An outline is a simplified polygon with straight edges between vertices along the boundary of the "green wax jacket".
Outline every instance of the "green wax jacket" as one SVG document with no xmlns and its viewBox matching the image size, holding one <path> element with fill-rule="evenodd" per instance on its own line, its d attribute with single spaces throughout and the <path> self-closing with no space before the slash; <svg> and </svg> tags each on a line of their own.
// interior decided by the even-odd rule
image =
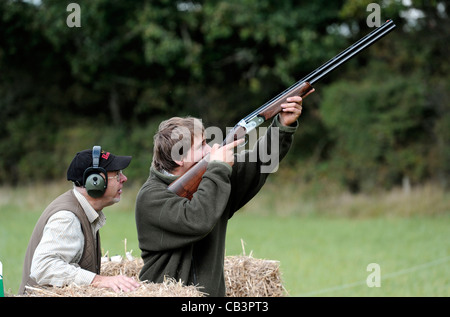
<svg viewBox="0 0 450 317">
<path fill-rule="evenodd" d="M 270 173 L 261 173 L 261 167 L 270 164 L 263 155 L 254 155 L 261 152 L 270 153 L 270 158 L 275 156 L 270 151 L 272 142 L 279 141 L 278 157 L 280 161 L 287 153 L 291 145 L 293 136 L 298 124 L 287 127 L 280 124 L 277 116 L 263 137 L 259 139 L 252 151 L 248 151 L 235 155 L 235 163 L 232 168 L 224 162 L 214 161 L 210 162 L 197 190 L 190 201 L 166 189 L 177 177 L 163 174 L 152 167 L 148 178 L 141 188 L 137 196 L 135 214 L 139 244 L 144 262 L 139 279 L 158 283 L 162 282 L 165 276 L 181 280 L 187 285 L 197 285 L 210 296 L 225 296 L 224 267 L 225 239 L 228 219 L 258 193 Z M 279 128 L 277 134 L 274 126 Z"/>
</svg>

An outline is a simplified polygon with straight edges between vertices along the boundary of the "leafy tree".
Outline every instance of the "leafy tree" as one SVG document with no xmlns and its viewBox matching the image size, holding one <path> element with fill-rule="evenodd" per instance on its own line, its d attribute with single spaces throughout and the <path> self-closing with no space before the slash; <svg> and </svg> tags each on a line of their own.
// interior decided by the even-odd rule
<svg viewBox="0 0 450 317">
<path fill-rule="evenodd" d="M 363 71 L 355 66 L 347 76 L 327 87 L 321 109 L 322 118 L 331 135 L 332 150 L 330 156 L 334 172 L 353 190 L 378 186 L 389 187 L 400 184 L 405 177 L 410 180 L 417 183 L 430 178 L 439 178 L 445 186 L 450 175 L 448 169 L 449 156 L 443 145 L 450 136 L 446 123 L 449 119 L 448 107 L 448 91 L 443 83 L 448 82 L 448 75 L 444 74 L 449 64 L 444 52 L 448 52 L 449 22 L 443 2 L 426 3 L 414 2 L 412 8 L 397 1 L 387 2 L 384 10 L 394 16 L 398 26 L 397 31 L 371 50 L 370 59 L 359 59 L 359 65 L 365 66 Z M 354 17 L 356 12 L 361 12 L 366 3 L 359 1 L 346 1 L 341 12 L 343 17 Z M 408 12 L 413 9 L 419 19 L 408 20 Z M 357 19 L 356 25 L 363 25 L 362 21 Z M 361 19 L 365 16 L 355 16 Z"/>
<path fill-rule="evenodd" d="M 225 0 L 200 1 L 140 0 L 78 0 L 81 10 L 81 27 L 67 27 L 67 1 L 43 0 L 37 5 L 25 1 L 5 0 L 0 3 L 0 183 L 61 177 L 75 151 L 100 143 L 116 152 L 133 153 L 135 159 L 128 173 L 144 178 L 150 162 L 153 134 L 162 119 L 176 115 L 191 115 L 203 118 L 205 125 L 230 126 L 370 31 L 366 22 L 368 1 L 354 0 L 327 1 Z M 295 143 L 288 159 L 292 162 L 310 160 L 315 167 L 307 172 L 314 178 L 315 170 L 335 175 L 353 190 L 395 186 L 406 176 L 415 183 L 437 178 L 445 185 L 450 177 L 450 123 L 448 73 L 449 18 L 447 4 L 442 1 L 411 1 L 410 6 L 399 0 L 381 2 L 382 19 L 392 18 L 399 27 L 390 35 L 316 85 L 316 93 L 308 97 Z M 411 19 L 411 11 L 419 18 Z"/>
</svg>

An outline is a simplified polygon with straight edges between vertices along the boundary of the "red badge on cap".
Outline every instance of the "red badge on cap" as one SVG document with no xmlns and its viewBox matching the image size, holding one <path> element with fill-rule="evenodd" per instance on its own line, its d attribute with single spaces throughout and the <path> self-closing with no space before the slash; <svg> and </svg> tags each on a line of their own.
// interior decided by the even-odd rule
<svg viewBox="0 0 450 317">
<path fill-rule="evenodd" d="M 109 158 L 110 152 L 105 153 L 107 154 L 102 154 L 102 158 L 106 160 Z"/>
</svg>

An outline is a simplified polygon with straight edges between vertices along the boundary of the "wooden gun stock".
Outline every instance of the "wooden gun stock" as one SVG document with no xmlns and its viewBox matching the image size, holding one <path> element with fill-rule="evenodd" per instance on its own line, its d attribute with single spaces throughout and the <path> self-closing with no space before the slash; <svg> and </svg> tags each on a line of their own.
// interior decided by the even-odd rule
<svg viewBox="0 0 450 317">
<path fill-rule="evenodd" d="M 170 190 L 180 196 L 185 198 L 192 199 L 193 194 L 197 191 L 199 185 L 202 179 L 203 174 L 205 173 L 208 165 L 209 159 L 209 154 L 193 166 L 185 173 L 182 175 L 175 181 L 169 185 L 169 190 Z"/>
<path fill-rule="evenodd" d="M 241 138 L 245 137 L 246 134 L 264 122 L 276 116 L 281 110 L 281 104 L 285 103 L 287 97 L 298 96 L 305 97 L 315 90 L 311 86 L 329 73 L 386 35 L 396 27 L 392 20 L 387 20 L 383 25 L 377 28 L 334 57 L 302 79 L 254 111 L 239 122 L 227 135 L 222 144 L 222 146 Z M 180 196 L 185 198 L 192 199 L 194 193 L 196 192 L 208 165 L 209 155 L 207 155 L 170 185 L 168 189 Z"/>
</svg>

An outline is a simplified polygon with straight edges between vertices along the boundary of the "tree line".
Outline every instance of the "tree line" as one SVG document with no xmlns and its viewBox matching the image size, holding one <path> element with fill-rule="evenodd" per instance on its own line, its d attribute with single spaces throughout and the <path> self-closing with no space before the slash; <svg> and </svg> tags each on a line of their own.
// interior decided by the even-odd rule
<svg viewBox="0 0 450 317">
<path fill-rule="evenodd" d="M 152 154 L 153 136 L 161 120 L 174 116 L 192 115 L 201 118 L 206 126 L 231 127 L 246 115 L 372 30 L 367 24 L 369 1 L 347 0 L 332 1 L 220 0 L 205 1 L 79 0 L 80 27 L 68 26 L 68 1 L 57 0 L 27 1 L 3 0 L 0 6 L 0 184 L 13 184 L 62 178 L 75 152 L 97 144 L 114 153 L 135 156 L 127 172 L 131 179 L 144 180 L 147 176 Z M 316 85 L 316 92 L 307 98 L 293 147 L 287 158 L 289 166 L 309 166 L 298 175 L 308 180 L 326 175 L 353 191 L 389 188 L 400 184 L 405 178 L 415 184 L 433 180 L 446 187 L 450 176 L 449 26 L 448 5 L 443 1 L 391 1 L 380 2 L 382 20 L 393 19 L 397 26 L 396 30 Z"/>
</svg>

